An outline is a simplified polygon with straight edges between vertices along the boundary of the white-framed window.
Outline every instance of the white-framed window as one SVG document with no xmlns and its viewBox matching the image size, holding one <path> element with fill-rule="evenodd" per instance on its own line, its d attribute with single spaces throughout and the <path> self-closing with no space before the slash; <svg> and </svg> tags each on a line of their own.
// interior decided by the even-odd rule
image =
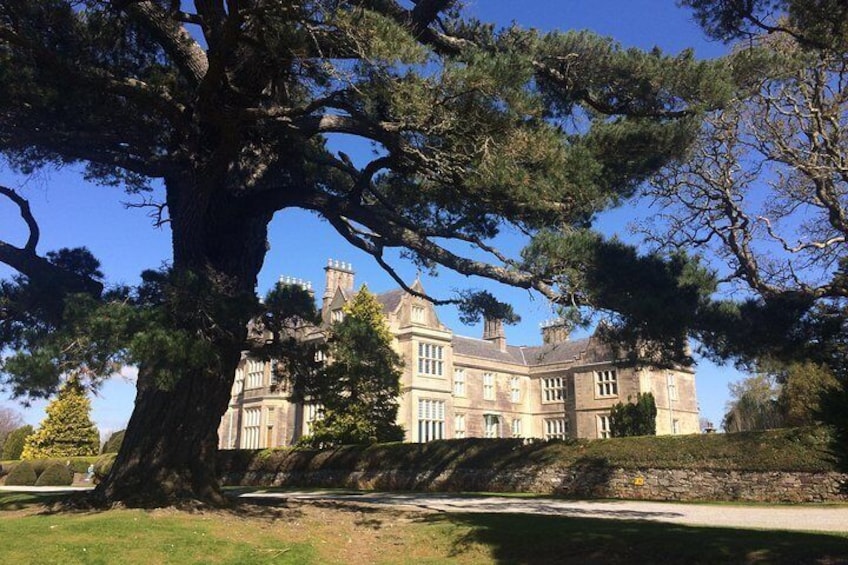
<svg viewBox="0 0 848 565">
<path fill-rule="evenodd" d="M 244 391 L 244 386 L 245 372 L 243 367 L 237 368 L 235 373 L 234 390 L 234 394 L 240 394 Z"/>
<path fill-rule="evenodd" d="M 678 401 L 678 394 L 675 375 L 672 373 L 667 373 L 667 383 L 669 398 L 672 401 Z"/>
<path fill-rule="evenodd" d="M 444 363 L 443 359 L 444 355 L 444 346 L 420 342 L 418 345 L 418 373 L 423 375 L 442 376 Z"/>
<path fill-rule="evenodd" d="M 520 378 L 514 376 L 510 378 L 510 396 L 511 402 L 516 403 L 520 402 L 521 393 L 520 386 Z"/>
<path fill-rule="evenodd" d="M 418 305 L 413 305 L 411 308 L 411 321 L 414 323 L 421 324 L 425 324 L 425 307 Z"/>
<path fill-rule="evenodd" d="M 248 408 L 244 410 L 243 439 L 241 448 L 248 449 L 256 449 L 260 447 L 260 432 L 261 408 Z"/>
<path fill-rule="evenodd" d="M 465 370 L 461 368 L 455 368 L 454 372 L 453 395 L 459 397 L 466 397 L 466 377 Z"/>
<path fill-rule="evenodd" d="M 423 442 L 444 439 L 445 402 L 443 400 L 425 399 L 419 399 L 418 404 L 418 441 Z"/>
<path fill-rule="evenodd" d="M 522 422 L 520 418 L 514 418 L 511 423 L 511 433 L 513 438 L 518 438 L 522 437 Z"/>
<path fill-rule="evenodd" d="M 466 437 L 466 418 L 465 414 L 455 414 L 454 419 L 454 438 L 458 439 L 462 439 Z"/>
<path fill-rule="evenodd" d="M 264 384 L 265 363 L 263 361 L 252 359 L 248 359 L 246 365 L 246 376 L 245 389 L 252 389 L 261 388 Z"/>
<path fill-rule="evenodd" d="M 672 434 L 676 435 L 680 433 L 680 431 L 679 420 L 673 418 L 672 423 Z"/>
<path fill-rule="evenodd" d="M 335 309 L 331 311 L 331 322 L 337 323 L 343 321 L 344 317 L 344 313 L 342 309 L 340 307 L 339 309 Z"/>
<path fill-rule="evenodd" d="M 484 414 L 484 438 L 500 438 L 500 417 L 496 415 L 490 414 Z"/>
<path fill-rule="evenodd" d="M 542 402 L 555 402 L 562 401 L 565 397 L 565 379 L 562 377 L 551 377 L 547 378 L 542 378 Z"/>
<path fill-rule="evenodd" d="M 323 363 L 327 361 L 327 355 L 325 350 L 321 349 L 317 349 L 314 355 L 314 359 L 316 363 Z"/>
<path fill-rule="evenodd" d="M 495 378 L 493 373 L 483 373 L 483 398 L 486 400 L 495 400 Z"/>
<path fill-rule="evenodd" d="M 595 371 L 596 395 L 599 397 L 610 397 L 618 395 L 617 380 L 617 375 L 615 370 L 604 370 L 602 371 Z"/>
<path fill-rule="evenodd" d="M 323 405 L 319 403 L 308 403 L 304 405 L 304 418 L 303 435 L 311 435 L 314 430 L 314 423 L 324 418 Z"/>
<path fill-rule="evenodd" d="M 610 419 L 609 415 L 598 415 L 597 418 L 597 424 L 598 438 L 607 438 L 611 437 L 610 428 Z"/>
<path fill-rule="evenodd" d="M 556 418 L 552 419 L 544 419 L 545 429 L 545 439 L 565 439 L 568 429 L 567 421 L 563 418 Z"/>
</svg>

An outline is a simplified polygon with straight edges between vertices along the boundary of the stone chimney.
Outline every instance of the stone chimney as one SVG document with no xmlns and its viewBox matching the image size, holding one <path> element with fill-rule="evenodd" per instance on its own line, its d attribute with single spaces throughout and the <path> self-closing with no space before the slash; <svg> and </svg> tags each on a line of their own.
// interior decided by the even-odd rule
<svg viewBox="0 0 848 565">
<path fill-rule="evenodd" d="M 325 288 L 323 298 L 322 308 L 325 312 L 338 288 L 349 291 L 352 291 L 354 287 L 354 272 L 351 264 L 329 259 L 327 265 L 324 269 L 326 274 L 325 279 Z"/>
<path fill-rule="evenodd" d="M 484 318 L 484 330 L 482 339 L 494 343 L 500 351 L 506 351 L 506 338 L 502 320 L 500 319 Z"/>
<path fill-rule="evenodd" d="M 548 320 L 541 323 L 542 337 L 544 344 L 556 344 L 568 341 L 569 337 L 570 331 L 565 321 L 560 318 L 555 318 L 557 319 Z"/>
</svg>

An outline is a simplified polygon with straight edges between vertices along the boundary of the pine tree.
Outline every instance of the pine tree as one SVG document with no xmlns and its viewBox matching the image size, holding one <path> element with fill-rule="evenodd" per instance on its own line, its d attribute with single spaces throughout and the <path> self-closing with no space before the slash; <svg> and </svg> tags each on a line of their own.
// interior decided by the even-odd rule
<svg viewBox="0 0 848 565">
<path fill-rule="evenodd" d="M 58 396 L 46 408 L 47 415 L 36 432 L 26 439 L 21 459 L 29 459 L 97 455 L 99 450 L 99 432 L 90 418 L 90 401 L 78 379 L 72 378 L 67 381 L 59 391 Z"/>
<path fill-rule="evenodd" d="M 629 397 L 627 403 L 620 402 L 612 407 L 610 414 L 610 430 L 612 437 L 624 437 L 633 436 L 656 435 L 656 418 L 657 412 L 655 400 L 653 394 L 649 393 L 637 393 L 636 403 L 631 402 Z"/>
<path fill-rule="evenodd" d="M 311 398 L 323 406 L 323 419 L 316 422 L 312 437 L 305 442 L 320 446 L 398 441 L 403 440 L 403 430 L 396 422 L 400 389 L 401 359 L 392 347 L 392 339 L 382 307 L 373 294 L 364 285 L 344 310 L 345 318 L 332 326 L 329 342 L 330 363 L 314 382 Z"/>
</svg>

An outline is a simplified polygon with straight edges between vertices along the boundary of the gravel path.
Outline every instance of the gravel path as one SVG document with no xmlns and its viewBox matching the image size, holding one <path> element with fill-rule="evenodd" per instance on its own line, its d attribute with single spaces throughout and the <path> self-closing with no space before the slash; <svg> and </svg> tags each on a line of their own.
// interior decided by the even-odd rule
<svg viewBox="0 0 848 565">
<path fill-rule="evenodd" d="M 686 525 L 784 530 L 835 532 L 848 533 L 848 506 L 782 505 L 757 506 L 751 505 L 705 504 L 629 501 L 580 501 L 539 498 L 518 498 L 487 496 L 468 496 L 458 497 L 447 494 L 435 493 L 314 492 L 267 492 L 262 490 L 241 494 L 240 498 L 274 498 L 282 500 L 328 500 L 340 502 L 372 504 L 444 512 L 481 512 L 527 513 L 570 517 L 639 520 L 649 520 Z"/>
</svg>

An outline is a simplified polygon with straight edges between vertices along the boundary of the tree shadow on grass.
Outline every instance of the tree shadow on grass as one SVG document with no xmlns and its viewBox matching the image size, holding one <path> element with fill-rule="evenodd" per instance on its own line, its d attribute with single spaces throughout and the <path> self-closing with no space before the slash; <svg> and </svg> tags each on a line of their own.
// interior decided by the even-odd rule
<svg viewBox="0 0 848 565">
<path fill-rule="evenodd" d="M 478 552 L 480 546 L 486 548 L 495 563 L 537 564 L 560 563 L 564 564 L 609 563 L 684 563 L 689 564 L 706 563 L 848 563 L 848 538 L 836 535 L 684 526 L 645 521 L 580 518 L 510 514 L 433 514 L 420 517 L 422 522 L 439 526 L 458 534 L 452 546 L 452 557 L 459 557 L 473 548 Z"/>
</svg>

